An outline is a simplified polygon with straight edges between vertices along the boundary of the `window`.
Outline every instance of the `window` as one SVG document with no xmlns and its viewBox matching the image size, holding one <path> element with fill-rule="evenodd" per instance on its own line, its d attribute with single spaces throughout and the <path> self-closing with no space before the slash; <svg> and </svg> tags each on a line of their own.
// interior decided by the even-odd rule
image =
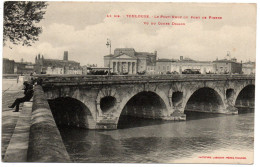
<svg viewBox="0 0 260 167">
<path fill-rule="evenodd" d="M 168 65 L 167 67 L 167 71 L 171 70 L 170 69 Z"/>
</svg>

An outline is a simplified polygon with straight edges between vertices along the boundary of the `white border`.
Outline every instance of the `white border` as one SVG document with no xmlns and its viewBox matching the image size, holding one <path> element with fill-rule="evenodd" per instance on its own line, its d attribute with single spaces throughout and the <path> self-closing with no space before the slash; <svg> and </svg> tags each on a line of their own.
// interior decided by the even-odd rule
<svg viewBox="0 0 260 167">
<path fill-rule="evenodd" d="M 254 149 L 255 150 L 254 155 L 255 155 L 254 160 L 254 164 L 250 166 L 260 166 L 260 158 L 258 158 L 260 155 L 260 139 L 259 134 L 260 134 L 259 130 L 260 122 L 259 124 L 260 107 L 260 103 L 257 103 L 257 101 L 260 97 L 260 92 L 259 83 L 260 67 L 258 67 L 258 61 L 259 49 L 258 42 L 260 38 L 259 31 L 258 33 L 259 27 L 259 5 L 257 0 L 245 0 L 227 1 L 221 0 L 223 1 L 217 0 L 213 1 L 207 0 L 202 0 L 198 1 L 190 0 L 179 1 L 173 0 L 160 0 L 162 1 L 156 0 L 127 0 L 129 1 L 123 0 L 95 0 L 89 1 L 90 2 L 94 2 L 92 1 L 99 2 L 181 2 L 212 3 L 216 2 L 219 3 L 257 3 L 257 29 L 256 36 L 257 34 L 256 43 L 256 47 L 257 45 L 256 52 L 256 88 L 255 119 L 255 127 L 254 129 L 255 133 L 254 138 L 255 142 Z M 98 167 L 102 166 L 111 167 L 132 166 L 137 167 L 138 166 L 146 167 L 157 166 L 159 165 L 165 167 L 170 167 L 174 166 L 183 167 L 192 166 L 196 167 L 207 166 L 215 166 L 213 167 L 222 166 L 220 167 L 227 166 L 231 166 L 231 165 L 219 164 L 137 164 L 115 163 L 61 163 L 2 163 L 1 161 L 0 166 L 10 166 L 14 167 L 19 166 L 35 166 L 40 167 L 53 166 L 57 167 L 58 166 L 83 166 Z M 0 29 L 0 33 L 1 37 L 0 44 L 2 46 L 3 28 L 3 1 L 0 4 L 0 24 L 1 22 Z M 0 75 L 2 75 L 2 60 L 0 66 Z M 1 91 L 2 89 L 2 76 L 1 78 Z M 0 50 L 3 55 L 2 48 L 0 46 Z M 2 102 L 2 95 L 1 94 L 0 98 Z M 73 1 L 71 0 L 62 0 L 65 1 Z M 84 0 L 76 0 L 79 1 L 86 1 Z M 248 166 L 250 165 L 242 165 L 244 166 Z M 46 0 L 49 1 L 54 1 L 52 0 Z M 61 0 L 55 0 L 58 1 L 63 1 Z M 233 166 L 239 166 L 237 165 L 232 165 Z M 0 119 L 1 126 L 2 124 Z M 1 108 L 2 112 L 2 106 Z"/>
</svg>

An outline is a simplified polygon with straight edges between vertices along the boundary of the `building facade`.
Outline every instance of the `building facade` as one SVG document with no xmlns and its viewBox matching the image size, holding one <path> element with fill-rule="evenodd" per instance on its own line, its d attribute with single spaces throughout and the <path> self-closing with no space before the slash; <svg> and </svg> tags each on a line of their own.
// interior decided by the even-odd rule
<svg viewBox="0 0 260 167">
<path fill-rule="evenodd" d="M 74 61 L 68 60 L 68 51 L 65 51 L 64 54 L 63 60 L 53 59 L 45 59 L 42 54 L 42 57 L 39 53 L 35 58 L 35 72 L 38 74 L 82 74 L 82 68 L 80 67 L 80 63 Z"/>
<path fill-rule="evenodd" d="M 201 74 L 214 73 L 213 65 L 212 62 L 208 61 L 196 61 L 188 58 L 184 58 L 183 60 L 182 56 L 179 61 L 176 61 L 173 65 L 173 66 L 172 70 L 177 72 L 181 74 L 183 71 L 188 69 L 195 70 L 199 71 Z"/>
<path fill-rule="evenodd" d="M 248 61 L 250 62 L 243 63 L 242 66 L 242 73 L 245 74 L 255 74 L 255 62 L 254 62 Z"/>
<path fill-rule="evenodd" d="M 14 73 L 17 74 L 29 74 L 34 73 L 35 69 L 34 71 L 35 65 L 30 62 L 15 62 L 14 69 Z"/>
<path fill-rule="evenodd" d="M 14 70 L 15 62 L 14 60 L 10 60 L 6 58 L 3 58 L 3 74 L 14 74 Z"/>
<path fill-rule="evenodd" d="M 219 60 L 213 61 L 213 66 L 216 74 L 241 74 L 242 72 L 242 63 L 238 63 L 236 59 L 234 58 L 230 60 L 226 59 Z"/>
<path fill-rule="evenodd" d="M 184 58 L 181 56 L 179 60 L 169 59 L 158 59 L 156 62 L 156 73 L 159 74 L 164 74 L 171 73 L 182 74 L 183 71 L 187 69 L 197 70 L 198 71 L 202 74 L 211 73 L 215 72 L 214 71 L 213 67 L 212 62 L 208 61 L 196 61 L 188 58 Z"/>
<path fill-rule="evenodd" d="M 171 72 L 175 71 L 173 69 L 173 65 L 175 61 L 176 63 L 176 60 L 170 59 L 158 59 L 156 62 L 156 73 L 159 74 L 166 74 L 170 72 Z"/>
<path fill-rule="evenodd" d="M 157 52 L 155 51 L 154 53 L 144 52 L 137 52 L 132 48 L 118 48 L 114 50 L 114 54 L 104 56 L 104 67 L 110 67 L 111 71 L 111 72 L 121 74 L 128 74 L 147 73 L 151 73 L 155 71 Z"/>
</svg>

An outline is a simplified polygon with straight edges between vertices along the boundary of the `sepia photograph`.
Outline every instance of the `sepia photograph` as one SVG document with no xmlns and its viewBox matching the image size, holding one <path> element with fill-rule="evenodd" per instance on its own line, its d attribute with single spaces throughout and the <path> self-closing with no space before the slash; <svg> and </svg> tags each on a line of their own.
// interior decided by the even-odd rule
<svg viewBox="0 0 260 167">
<path fill-rule="evenodd" d="M 108 2 L 36 1 L 4 1 L 2 10 L 3 30 L 2 43 L 2 77 L 1 160 L 3 164 L 16 162 L 101 163 L 188 164 L 254 164 L 254 159 L 256 46 L 256 37 L 257 3 L 251 3 L 153 2 Z"/>
</svg>

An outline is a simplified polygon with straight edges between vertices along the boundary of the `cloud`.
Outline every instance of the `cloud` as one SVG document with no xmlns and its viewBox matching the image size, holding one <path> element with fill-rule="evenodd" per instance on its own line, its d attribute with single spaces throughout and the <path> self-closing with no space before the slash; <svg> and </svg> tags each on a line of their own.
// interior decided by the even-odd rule
<svg viewBox="0 0 260 167">
<path fill-rule="evenodd" d="M 255 60 L 255 27 L 244 25 L 236 25 L 224 24 L 223 21 L 200 21 L 161 19 L 130 19 L 121 17 L 119 18 L 108 18 L 102 15 L 103 19 L 100 23 L 86 25 L 85 27 L 77 28 L 77 24 L 53 23 L 44 25 L 42 34 L 38 43 L 31 47 L 24 47 L 18 46 L 13 48 L 12 51 L 4 48 L 4 55 L 12 57 L 18 61 L 21 56 L 30 61 L 34 61 L 35 54 L 39 53 L 44 54 L 45 58 L 57 58 L 61 59 L 65 50 L 69 51 L 69 59 L 77 61 L 84 65 L 89 63 L 93 64 L 103 65 L 103 56 L 109 54 L 109 48 L 106 47 L 106 39 L 109 38 L 112 42 L 112 51 L 116 48 L 126 47 L 133 48 L 137 51 L 154 52 L 156 49 L 160 58 L 179 58 L 179 56 L 185 56 L 197 60 L 214 60 L 217 58 L 224 58 L 227 51 L 230 51 L 232 56 L 235 56 L 237 59 L 245 61 L 249 59 Z M 159 10 L 148 9 L 141 12 L 134 6 L 124 9 L 111 9 L 108 14 L 117 14 L 124 16 L 127 14 L 160 14 Z M 146 20 L 156 22 L 182 22 L 186 24 L 185 26 L 145 25 L 142 23 Z M 214 25 L 219 28 L 208 28 L 208 24 Z M 169 11 L 164 12 L 169 14 Z"/>
</svg>

